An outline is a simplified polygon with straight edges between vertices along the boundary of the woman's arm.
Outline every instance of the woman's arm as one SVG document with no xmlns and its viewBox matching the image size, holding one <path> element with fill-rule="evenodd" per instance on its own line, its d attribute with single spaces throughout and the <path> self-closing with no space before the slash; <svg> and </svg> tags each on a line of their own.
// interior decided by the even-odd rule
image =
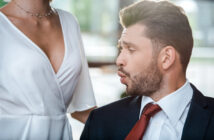
<svg viewBox="0 0 214 140">
<path fill-rule="evenodd" d="M 76 119 L 83 123 L 85 123 L 86 122 L 91 111 L 96 108 L 96 106 L 87 110 L 81 111 L 77 111 L 73 113 L 71 113 L 71 116 Z"/>
</svg>

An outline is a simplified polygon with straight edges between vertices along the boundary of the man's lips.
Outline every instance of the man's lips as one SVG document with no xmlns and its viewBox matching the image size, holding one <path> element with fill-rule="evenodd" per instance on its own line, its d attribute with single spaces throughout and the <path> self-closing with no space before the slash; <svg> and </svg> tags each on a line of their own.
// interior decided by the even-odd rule
<svg viewBox="0 0 214 140">
<path fill-rule="evenodd" d="M 119 71 L 118 70 L 118 75 L 121 77 L 126 77 L 126 76 L 123 72 Z"/>
<path fill-rule="evenodd" d="M 126 84 L 127 82 L 126 83 L 126 78 L 127 76 L 123 73 L 120 71 L 118 71 L 118 75 L 121 77 L 120 80 L 122 84 Z"/>
</svg>

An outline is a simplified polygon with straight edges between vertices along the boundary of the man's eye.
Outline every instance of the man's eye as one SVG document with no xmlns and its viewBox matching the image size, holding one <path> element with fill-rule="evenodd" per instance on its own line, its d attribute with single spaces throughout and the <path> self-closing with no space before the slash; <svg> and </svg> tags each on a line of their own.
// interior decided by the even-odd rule
<svg viewBox="0 0 214 140">
<path fill-rule="evenodd" d="M 135 51 L 136 50 L 132 48 L 128 48 L 129 52 L 131 52 L 131 53 Z"/>
<path fill-rule="evenodd" d="M 117 55 L 121 55 L 120 54 L 122 51 L 122 47 L 118 47 L 118 51 Z"/>
<path fill-rule="evenodd" d="M 119 47 L 118 50 L 119 54 L 122 50 L 122 47 Z"/>
</svg>

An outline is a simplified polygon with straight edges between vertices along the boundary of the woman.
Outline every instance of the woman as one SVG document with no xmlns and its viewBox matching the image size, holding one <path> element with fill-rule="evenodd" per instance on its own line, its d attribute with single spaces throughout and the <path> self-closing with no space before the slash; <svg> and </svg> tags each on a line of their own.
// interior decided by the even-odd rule
<svg viewBox="0 0 214 140">
<path fill-rule="evenodd" d="M 64 11 L 57 9 L 55 10 L 50 7 L 49 0 L 13 0 L 4 7 L 0 9 L 0 139 L 12 139 L 41 140 L 45 139 L 56 140 L 62 140 L 72 139 L 71 128 L 65 113 L 71 113 L 73 117 L 84 123 L 87 119 L 88 115 L 95 105 L 95 101 L 88 70 L 87 62 L 84 54 L 79 27 L 74 17 L 70 14 Z"/>
</svg>

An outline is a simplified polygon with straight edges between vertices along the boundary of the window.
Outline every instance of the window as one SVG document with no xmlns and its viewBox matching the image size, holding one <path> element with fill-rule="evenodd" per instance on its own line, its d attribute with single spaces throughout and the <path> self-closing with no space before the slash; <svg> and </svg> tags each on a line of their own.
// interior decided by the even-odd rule
<svg viewBox="0 0 214 140">
<path fill-rule="evenodd" d="M 77 18 L 79 22 L 81 28 L 83 40 L 88 60 L 93 63 L 114 63 L 115 59 L 117 55 L 117 47 L 116 47 L 118 36 L 119 20 L 118 16 L 119 6 L 119 1 L 115 0 L 69 0 L 71 1 L 66 0 L 63 2 L 59 0 L 54 0 L 53 3 L 54 7 L 59 7 L 68 11 L 69 11 L 74 14 Z"/>
</svg>

